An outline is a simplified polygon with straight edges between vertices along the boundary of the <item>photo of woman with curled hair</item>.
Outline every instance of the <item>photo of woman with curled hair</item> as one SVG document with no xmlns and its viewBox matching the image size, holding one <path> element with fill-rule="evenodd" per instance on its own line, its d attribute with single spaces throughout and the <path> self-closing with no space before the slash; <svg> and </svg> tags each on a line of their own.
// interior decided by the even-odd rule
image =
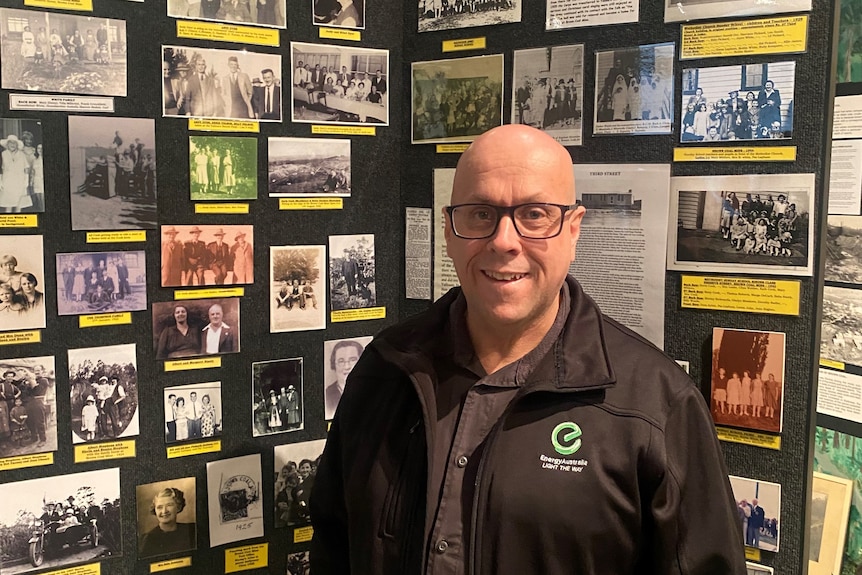
<svg viewBox="0 0 862 575">
<path fill-rule="evenodd" d="M 196 549 L 196 532 L 194 503 L 195 499 L 195 478 L 191 477 L 164 482 L 137 486 L 138 542 L 138 556 L 142 558 L 188 551 Z M 152 518 L 156 518 L 156 524 L 152 527 Z"/>
</svg>

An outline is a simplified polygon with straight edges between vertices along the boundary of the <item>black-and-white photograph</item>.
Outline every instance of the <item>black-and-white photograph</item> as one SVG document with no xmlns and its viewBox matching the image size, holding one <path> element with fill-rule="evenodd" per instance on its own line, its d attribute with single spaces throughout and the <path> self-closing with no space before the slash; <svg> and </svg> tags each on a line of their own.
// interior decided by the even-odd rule
<svg viewBox="0 0 862 575">
<path fill-rule="evenodd" d="M 161 287 L 182 287 L 245 284 L 253 283 L 253 225 L 168 225 L 161 227 L 162 238 L 161 255 Z"/>
<path fill-rule="evenodd" d="M 268 157 L 269 197 L 351 197 L 351 141 L 347 139 L 277 138 L 268 138 Z"/>
<path fill-rule="evenodd" d="M 280 122 L 282 118 L 282 105 L 281 56 L 276 54 L 259 53 L 242 50 L 213 49 L 185 46 L 163 46 L 163 115 L 167 117 L 189 117 L 219 119 L 255 120 L 266 122 Z"/>
<path fill-rule="evenodd" d="M 572 45 L 516 50 L 514 56 L 511 123 L 529 125 L 545 131 L 564 146 L 582 145 L 583 81 L 583 44 Z"/>
<path fill-rule="evenodd" d="M 292 121 L 302 123 L 360 125 L 389 125 L 389 52 L 386 50 L 291 42 L 292 104 Z"/>
<path fill-rule="evenodd" d="M 0 458 L 56 451 L 58 447 L 57 432 L 57 414 L 55 360 L 53 356 L 8 359 L 0 360 L 0 443 Z"/>
<path fill-rule="evenodd" d="M 74 349 L 68 350 L 72 437 L 73 443 L 83 443 L 133 437 L 139 435 L 139 418 L 138 409 L 139 401 L 136 354 L 136 344 L 121 344 L 110 346 Z"/>
<path fill-rule="evenodd" d="M 169 302 L 152 302 L 153 324 L 153 344 L 157 359 L 168 359 L 234 353 L 240 352 L 240 311 L 239 298 L 213 298 L 209 299 L 184 300 Z"/>
<path fill-rule="evenodd" d="M 0 236 L 0 331 L 6 331 L 45 328 L 46 322 L 44 288 L 43 249 L 43 238 L 39 235 Z"/>
<path fill-rule="evenodd" d="M 320 26 L 354 29 L 365 29 L 365 5 L 364 0 L 313 0 L 313 24 Z"/>
<path fill-rule="evenodd" d="M 522 0 L 418 0 L 418 31 L 422 32 L 504 24 L 521 22 L 522 14 Z"/>
<path fill-rule="evenodd" d="M 0 119 L 0 175 L 0 213 L 40 213 L 45 211 L 45 193 L 42 125 L 40 120 L 20 119 Z"/>
<path fill-rule="evenodd" d="M 596 68 L 594 122 L 594 135 L 632 135 L 671 134 L 673 129 L 673 62 L 675 49 L 673 42 L 596 52 Z"/>
<path fill-rule="evenodd" d="M 323 351 L 324 363 L 323 369 L 324 377 L 324 404 L 325 420 L 329 421 L 333 419 L 348 376 L 358 361 L 365 348 L 372 340 L 374 336 L 360 336 L 352 338 L 324 341 Z"/>
<path fill-rule="evenodd" d="M 221 393 L 221 381 L 165 387 L 164 394 L 165 440 L 168 444 L 190 440 L 208 439 L 221 436 L 223 429 L 223 407 Z"/>
<path fill-rule="evenodd" d="M 825 278 L 828 281 L 856 284 L 862 284 L 862 216 L 849 216 L 829 215 L 827 223 L 827 231 L 825 239 L 826 249 Z"/>
<path fill-rule="evenodd" d="M 718 67 L 684 69 L 682 79 L 682 108 L 679 115 L 681 142 L 744 141 L 760 139 L 787 139 L 792 138 L 795 78 L 795 61 L 748 64 Z"/>
<path fill-rule="evenodd" d="M 0 14 L 0 48 L 3 54 L 2 69 L 2 87 L 6 89 L 45 92 L 55 92 L 85 95 L 127 96 L 127 45 L 125 21 L 64 13 L 13 9 L 1 9 Z"/>
<path fill-rule="evenodd" d="M 191 551 L 197 549 L 196 528 L 196 481 L 194 477 L 186 477 L 136 486 L 137 548 L 138 557 L 143 558 Z"/>
<path fill-rule="evenodd" d="M 331 311 L 377 307 L 376 291 L 374 234 L 346 235 L 329 236 L 329 271 L 331 306 Z"/>
<path fill-rule="evenodd" d="M 261 454 L 255 454 L 208 462 L 206 467 L 207 479 L 207 490 L 210 548 L 224 544 L 264 536 Z"/>
<path fill-rule="evenodd" d="M 758 273 L 805 276 L 812 275 L 813 231 L 811 217 L 814 207 L 814 174 L 753 175 L 734 176 L 677 177 L 671 178 L 671 201 L 670 220 L 678 223 L 670 229 L 668 245 L 668 269 L 687 271 Z"/>
<path fill-rule="evenodd" d="M 730 475 L 729 479 L 737 506 L 740 532 L 745 545 L 752 548 L 775 552 L 779 551 L 779 530 L 781 519 L 781 484 L 739 477 Z"/>
<path fill-rule="evenodd" d="M 310 553 L 307 551 L 302 552 L 288 553 L 287 558 L 286 575 L 311 575 L 310 558 Z"/>
<path fill-rule="evenodd" d="M 76 315 L 146 310 L 147 306 L 146 281 L 146 265 L 145 252 L 141 250 L 121 252 L 92 252 L 60 253 L 56 254 L 56 279 L 58 315 Z"/>
<path fill-rule="evenodd" d="M 858 310 L 862 308 L 862 290 L 830 286 L 825 286 L 823 295 L 820 352 L 820 357 L 845 363 L 862 366 L 862 318 L 859 317 Z"/>
<path fill-rule="evenodd" d="M 701 19 L 726 18 L 730 17 L 749 16 L 764 14 L 769 15 L 780 13 L 809 11 L 813 8 L 811 0 L 772 0 L 767 4 L 757 0 L 665 0 L 665 22 L 687 21 Z"/>
<path fill-rule="evenodd" d="M 83 116 L 69 116 L 69 171 L 72 230 L 152 229 L 156 227 L 157 213 L 155 122 L 151 119 Z"/>
<path fill-rule="evenodd" d="M 252 404 L 253 436 L 256 437 L 300 430 L 304 428 L 303 357 L 257 362 L 252 363 Z"/>
<path fill-rule="evenodd" d="M 41 478 L 4 484 L 2 501 L 0 501 L 0 536 L 4 541 L 2 573 L 6 575 L 29 573 L 79 564 L 122 555 L 120 480 L 119 467 Z"/>
<path fill-rule="evenodd" d="M 257 139 L 244 137 L 202 136 L 189 136 L 189 145 L 190 200 L 195 201 L 213 200 L 217 201 L 252 200 L 257 199 Z"/>
<path fill-rule="evenodd" d="M 325 246 L 319 245 L 305 246 L 270 246 L 270 333 L 284 332 L 326 329 L 326 307 Z"/>
<path fill-rule="evenodd" d="M 765 566 L 755 563 L 746 561 L 747 575 L 773 575 L 774 571 L 773 568 Z"/>
<path fill-rule="evenodd" d="M 172 17 L 187 19 L 197 19 L 231 24 L 264 26 L 266 27 L 285 28 L 287 24 L 286 0 L 167 0 L 167 14 Z"/>
<path fill-rule="evenodd" d="M 412 109 L 412 143 L 459 142 L 471 142 L 479 135 L 494 127 L 502 125 L 503 79 L 503 54 L 411 63 Z"/>
<path fill-rule="evenodd" d="M 275 498 L 275 528 L 294 527 L 310 524 L 309 502 L 319 461 L 325 445 L 325 440 L 316 440 L 297 443 L 274 446 Z"/>
</svg>

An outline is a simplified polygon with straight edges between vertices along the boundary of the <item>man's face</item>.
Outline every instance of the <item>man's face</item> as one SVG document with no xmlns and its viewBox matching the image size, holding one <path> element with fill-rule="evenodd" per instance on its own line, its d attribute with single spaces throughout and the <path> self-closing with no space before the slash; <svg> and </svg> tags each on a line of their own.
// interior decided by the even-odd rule
<svg viewBox="0 0 862 575">
<path fill-rule="evenodd" d="M 8 372 L 3 376 L 5 381 L 11 383 L 14 379 L 14 373 L 10 372 Z"/>
<path fill-rule="evenodd" d="M 238 69 L 238 62 L 233 60 L 229 60 L 228 62 L 228 66 L 231 73 L 236 73 Z"/>
<path fill-rule="evenodd" d="M 163 61 L 162 65 L 164 78 L 165 77 L 166 78 L 170 76 L 170 66 L 168 62 Z"/>
<path fill-rule="evenodd" d="M 263 80 L 266 86 L 271 86 L 273 83 L 274 79 L 274 75 L 272 72 L 268 72 L 263 74 Z"/>
<path fill-rule="evenodd" d="M 197 396 L 196 392 L 191 392 L 190 395 L 190 399 L 192 402 L 196 401 L 197 397 Z"/>
<path fill-rule="evenodd" d="M 210 308 L 208 313 L 210 322 L 214 327 L 218 327 L 221 325 L 223 314 L 222 308 L 216 305 Z"/>
<path fill-rule="evenodd" d="M 196 69 L 197 73 L 201 74 L 205 73 L 206 67 L 206 61 L 203 59 L 198 59 L 196 63 Z"/>
</svg>

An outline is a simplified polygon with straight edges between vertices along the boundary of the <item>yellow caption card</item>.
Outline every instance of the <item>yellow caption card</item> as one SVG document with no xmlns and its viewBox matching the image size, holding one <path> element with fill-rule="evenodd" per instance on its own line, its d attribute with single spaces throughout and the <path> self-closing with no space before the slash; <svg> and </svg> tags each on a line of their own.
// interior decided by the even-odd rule
<svg viewBox="0 0 862 575">
<path fill-rule="evenodd" d="M 761 561 L 761 556 L 760 549 L 748 547 L 746 545 L 745 550 L 745 556 L 746 560 L 750 561 L 759 562 Z"/>
<path fill-rule="evenodd" d="M 24 5 L 29 7 L 50 8 L 70 10 L 93 11 L 92 0 L 24 0 Z"/>
<path fill-rule="evenodd" d="M 319 135 L 347 135 L 370 136 L 376 136 L 376 126 L 340 126 L 336 125 L 332 126 L 326 125 L 311 125 L 311 133 Z"/>
<path fill-rule="evenodd" d="M 41 330 L 34 330 L 32 331 L 24 331 L 16 332 L 0 333 L 0 346 L 7 345 L 37 343 L 41 342 Z"/>
<path fill-rule="evenodd" d="M 680 60 L 715 57 L 778 54 L 806 52 L 807 43 L 808 15 L 690 25 L 682 25 Z"/>
<path fill-rule="evenodd" d="M 743 444 L 775 450 L 780 450 L 781 446 L 781 437 L 774 435 L 721 427 L 716 427 L 716 432 L 718 439 L 723 441 Z"/>
<path fill-rule="evenodd" d="M 132 231 L 100 232 L 87 232 L 86 238 L 86 242 L 91 244 L 96 243 L 117 243 L 142 242 L 146 242 L 146 234 L 145 230 L 136 230 Z"/>
<path fill-rule="evenodd" d="M 707 276 L 698 276 L 682 275 L 681 308 L 745 312 L 784 315 L 799 315 L 800 305 L 800 280 L 781 280 Z"/>
<path fill-rule="evenodd" d="M 264 568 L 268 566 L 268 543 L 262 543 L 225 550 L 225 574 L 230 573 L 259 568 Z"/>
<path fill-rule="evenodd" d="M 470 144 L 436 144 L 436 153 L 440 154 L 443 153 L 463 153 L 468 148 Z"/>
<path fill-rule="evenodd" d="M 113 313 L 86 315 L 79 316 L 79 327 L 84 328 L 132 324 L 132 319 L 131 312 L 119 312 Z"/>
<path fill-rule="evenodd" d="M 386 317 L 386 307 L 374 307 L 376 308 L 352 309 L 342 310 L 336 311 L 332 311 L 330 321 L 334 323 L 365 320 L 382 319 Z"/>
<path fill-rule="evenodd" d="M 830 368 L 841 371 L 845 371 L 845 363 L 843 362 L 821 357 L 819 360 L 819 366 L 824 367 Z"/>
<path fill-rule="evenodd" d="M 311 541 L 313 537 L 313 526 L 308 526 L 306 527 L 298 528 L 294 530 L 294 543 L 299 543 Z"/>
<path fill-rule="evenodd" d="M 357 41 L 361 41 L 361 34 L 359 30 L 354 30 L 335 28 L 328 28 L 324 27 L 319 29 L 319 38 L 324 39 L 335 39 Z"/>
<path fill-rule="evenodd" d="M 207 203 L 209 204 L 195 203 L 195 214 L 249 214 L 249 203 Z"/>
<path fill-rule="evenodd" d="M 91 564 L 83 565 L 60 570 L 52 571 L 44 573 L 43 575 L 100 575 L 101 571 L 101 563 L 93 563 Z"/>
<path fill-rule="evenodd" d="M 219 356 L 195 359 L 179 360 L 174 360 L 166 361 L 164 367 L 166 372 L 192 370 L 213 368 L 217 368 L 221 367 L 221 357 Z"/>
<path fill-rule="evenodd" d="M 0 471 L 5 471 L 9 470 L 26 468 L 53 464 L 54 460 L 54 455 L 52 451 L 48 453 L 33 454 L 10 457 L 0 459 Z"/>
<path fill-rule="evenodd" d="M 75 445 L 74 459 L 75 463 L 79 463 L 109 460 L 127 458 L 134 458 L 136 455 L 136 445 L 134 440 L 123 440 L 110 442 Z"/>
<path fill-rule="evenodd" d="M 189 567 L 192 565 L 192 557 L 184 557 L 180 558 L 172 559 L 149 564 L 149 572 L 153 573 L 171 570 L 180 568 Z"/>
<path fill-rule="evenodd" d="M 228 120 L 200 119 L 191 118 L 189 121 L 188 129 L 192 131 L 225 132 L 259 133 L 260 129 L 258 121 Z"/>
<path fill-rule="evenodd" d="M 177 446 L 170 446 L 166 448 L 166 454 L 168 459 L 217 452 L 221 451 L 221 440 L 215 440 L 197 443 L 176 445 Z"/>
<path fill-rule="evenodd" d="M 244 44 L 251 44 L 275 47 L 279 47 L 279 30 L 270 28 L 263 28 L 207 22 L 178 20 L 177 25 L 177 37 L 183 38 L 233 42 Z"/>
<path fill-rule="evenodd" d="M 174 300 L 185 300 L 205 298 L 238 297 L 244 296 L 244 287 L 231 287 L 229 288 L 206 288 L 186 290 L 176 290 L 174 293 Z"/>
<path fill-rule="evenodd" d="M 343 198 L 279 198 L 279 210 L 338 210 L 343 209 Z"/>
<path fill-rule="evenodd" d="M 477 37 L 477 38 L 446 40 L 442 41 L 442 53 L 469 50 L 482 49 L 486 48 L 486 37 Z"/>
<path fill-rule="evenodd" d="M 6 214 L 4 215 L 0 215 L 0 228 L 32 228 L 38 226 L 38 218 L 36 214 Z"/>
<path fill-rule="evenodd" d="M 763 146 L 761 147 L 708 147 L 674 148 L 674 162 L 698 162 L 705 161 L 728 162 L 749 162 L 796 161 L 797 146 Z"/>
</svg>

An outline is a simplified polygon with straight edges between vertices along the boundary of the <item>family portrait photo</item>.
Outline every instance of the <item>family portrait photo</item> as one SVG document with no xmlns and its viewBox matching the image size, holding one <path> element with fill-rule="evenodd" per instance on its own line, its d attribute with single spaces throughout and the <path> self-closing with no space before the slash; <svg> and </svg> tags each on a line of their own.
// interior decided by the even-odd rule
<svg viewBox="0 0 862 575">
<path fill-rule="evenodd" d="M 223 405 L 221 395 L 221 382 L 209 382 L 175 386 L 169 386 L 164 389 L 165 442 L 169 444 L 189 440 L 207 439 L 221 436 L 223 429 Z"/>
<path fill-rule="evenodd" d="M 240 311 L 239 298 L 210 298 L 212 299 L 185 300 L 169 302 L 156 302 L 152 303 L 153 329 L 153 344 L 157 359 L 174 359 L 178 358 L 235 353 L 240 352 Z"/>
<path fill-rule="evenodd" d="M 172 17 L 187 19 L 198 19 L 231 24 L 246 25 L 255 25 L 267 27 L 285 28 L 287 23 L 286 8 L 286 0 L 167 0 L 167 14 Z"/>
<path fill-rule="evenodd" d="M 0 459 L 8 457 L 56 451 L 58 447 L 57 436 L 57 404 L 55 362 L 53 356 L 39 356 L 41 357 L 20 358 L 0 360 L 0 433 Z"/>
<path fill-rule="evenodd" d="M 297 443 L 274 446 L 275 475 L 275 528 L 292 527 L 310 524 L 309 502 L 320 457 L 323 451 L 325 440 L 316 440 Z"/>
<path fill-rule="evenodd" d="M 0 213 L 36 213 L 45 211 L 44 156 L 42 126 L 40 120 L 17 119 L 0 119 Z"/>
<path fill-rule="evenodd" d="M 360 336 L 352 338 L 325 341 L 323 349 L 324 363 L 324 402 L 325 420 L 329 421 L 333 419 L 348 376 L 358 361 L 365 348 L 372 340 L 374 336 Z"/>
<path fill-rule="evenodd" d="M 144 250 L 122 252 L 94 252 L 60 253 L 56 254 L 56 279 L 58 315 L 76 315 L 146 310 L 147 306 L 146 281 L 146 259 Z"/>
<path fill-rule="evenodd" d="M 422 32 L 465 28 L 521 22 L 522 14 L 522 0 L 418 0 L 418 31 Z"/>
<path fill-rule="evenodd" d="M 46 304 L 44 292 L 43 236 L 35 235 L 11 236 L 0 236 L 0 331 L 22 330 L 44 328 L 46 324 Z"/>
<path fill-rule="evenodd" d="M 862 366 L 862 320 L 859 316 L 858 310 L 862 309 L 862 290 L 825 285 L 823 295 L 820 350 L 820 357 L 835 361 Z"/>
<path fill-rule="evenodd" d="M 137 557 L 144 558 L 191 551 L 197 549 L 196 530 L 196 482 L 194 476 L 136 486 L 136 509 L 138 544 L 137 549 Z"/>
<path fill-rule="evenodd" d="M 210 547 L 263 536 L 264 530 L 261 458 L 260 453 L 208 462 L 206 466 L 209 531 Z"/>
<path fill-rule="evenodd" d="M 253 200 L 257 198 L 257 142 L 256 138 L 212 136 L 189 136 L 189 145 L 190 200 L 197 201 Z"/>
<path fill-rule="evenodd" d="M 374 234 L 357 234 L 355 235 L 329 235 L 329 271 L 331 310 L 336 311 L 348 309 L 368 308 L 377 307 Z"/>
<path fill-rule="evenodd" d="M 736 503 L 739 522 L 738 525 L 743 542 L 748 547 L 774 552 L 779 551 L 779 547 L 781 516 L 781 484 L 740 477 L 731 475 L 729 478 Z"/>
<path fill-rule="evenodd" d="M 300 430 L 304 428 L 303 377 L 303 358 L 291 358 L 252 363 L 252 402 L 253 436 L 256 437 Z"/>
<path fill-rule="evenodd" d="M 253 225 L 168 225 L 161 227 L 162 240 L 161 251 L 161 287 L 182 287 L 245 284 L 253 284 Z"/>
<path fill-rule="evenodd" d="M 277 138 L 268 138 L 268 161 L 269 197 L 351 197 L 351 141 L 347 139 Z"/>
<path fill-rule="evenodd" d="M 326 329 L 326 293 L 325 260 L 326 246 L 270 246 L 270 333 Z"/>
</svg>

